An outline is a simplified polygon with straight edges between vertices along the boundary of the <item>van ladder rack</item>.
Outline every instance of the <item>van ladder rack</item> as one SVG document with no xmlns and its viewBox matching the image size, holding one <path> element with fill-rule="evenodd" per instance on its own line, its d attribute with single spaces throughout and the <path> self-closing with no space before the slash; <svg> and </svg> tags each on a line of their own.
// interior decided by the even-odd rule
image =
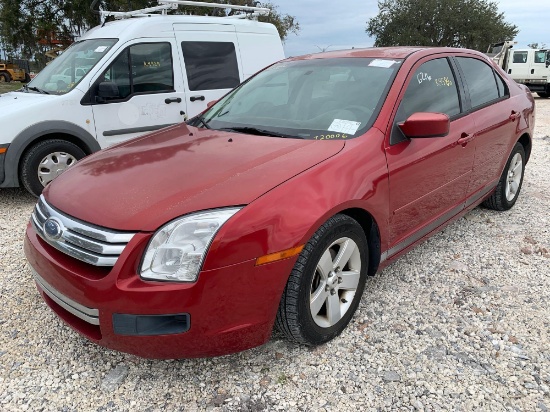
<svg viewBox="0 0 550 412">
<path fill-rule="evenodd" d="M 214 3 L 195 1 L 173 0 L 158 0 L 159 6 L 158 6 L 125 12 L 105 11 L 98 11 L 102 17 L 107 17 L 112 16 L 116 19 L 124 19 L 134 17 L 156 16 L 161 15 L 166 15 L 168 10 L 172 10 L 176 9 L 181 5 L 185 6 L 204 7 L 228 9 L 243 11 L 254 17 L 267 15 L 271 12 L 269 8 L 253 7 L 228 4 Z M 237 18 L 241 16 L 234 15 L 229 17 Z M 241 17 L 246 17 L 246 14 Z M 161 12 L 161 14 L 156 13 Z"/>
</svg>

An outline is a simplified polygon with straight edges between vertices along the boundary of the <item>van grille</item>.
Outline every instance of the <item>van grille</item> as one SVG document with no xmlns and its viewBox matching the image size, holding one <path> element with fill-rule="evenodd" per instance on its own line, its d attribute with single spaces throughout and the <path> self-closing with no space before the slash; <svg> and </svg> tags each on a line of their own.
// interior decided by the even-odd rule
<svg viewBox="0 0 550 412">
<path fill-rule="evenodd" d="M 126 246 L 136 233 L 117 232 L 76 220 L 55 209 L 46 202 L 42 195 L 39 200 L 33 211 L 31 218 L 32 225 L 42 239 L 53 247 L 70 256 L 95 266 L 104 266 L 113 267 Z M 45 226 L 48 220 L 48 227 Z"/>
</svg>

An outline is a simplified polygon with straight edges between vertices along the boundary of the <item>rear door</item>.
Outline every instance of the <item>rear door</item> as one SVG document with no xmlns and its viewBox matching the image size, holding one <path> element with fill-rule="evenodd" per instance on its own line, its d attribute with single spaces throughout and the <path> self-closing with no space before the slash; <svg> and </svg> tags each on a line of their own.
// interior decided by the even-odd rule
<svg viewBox="0 0 550 412">
<path fill-rule="evenodd" d="M 91 86 L 86 99 L 92 107 L 97 137 L 101 146 L 105 147 L 164 127 L 182 122 L 186 109 L 181 74 L 173 68 L 179 66 L 178 56 L 174 39 L 148 39 L 139 40 L 126 46 L 107 66 Z M 109 97 L 100 91 L 100 87 L 109 89 Z"/>
<path fill-rule="evenodd" d="M 243 79 L 239 47 L 235 27 L 230 24 L 180 24 L 174 24 L 178 52 L 183 63 L 184 84 L 187 97 L 187 117 L 193 117 L 206 109 L 208 102 L 217 100 L 239 84 Z"/>
<path fill-rule="evenodd" d="M 511 60 L 508 67 L 508 73 L 517 81 L 521 83 L 525 83 L 527 79 L 529 79 L 530 74 L 529 53 L 527 50 L 512 50 Z"/>
<path fill-rule="evenodd" d="M 468 192 L 472 202 L 478 199 L 492 189 L 499 178 L 507 157 L 506 152 L 515 136 L 520 114 L 514 110 L 514 103 L 510 96 L 507 85 L 491 66 L 481 59 L 463 56 L 455 58 L 464 79 L 468 97 L 467 101 L 468 109 L 476 124 L 476 132 L 472 143 L 475 147 L 475 155 L 472 179 Z"/>
<path fill-rule="evenodd" d="M 405 84 L 406 88 L 393 121 L 389 145 L 385 148 L 389 173 L 390 199 L 390 239 L 389 256 L 398 253 L 457 214 L 463 209 L 467 189 L 470 181 L 474 155 L 474 146 L 465 140 L 475 132 L 473 118 L 464 114 L 460 97 L 461 92 L 454 69 L 447 57 L 443 56 L 438 58 L 423 59 L 413 67 Z M 435 112 L 447 114 L 451 120 L 448 136 L 429 138 L 406 138 L 397 125 L 412 115 L 419 112 Z"/>
</svg>

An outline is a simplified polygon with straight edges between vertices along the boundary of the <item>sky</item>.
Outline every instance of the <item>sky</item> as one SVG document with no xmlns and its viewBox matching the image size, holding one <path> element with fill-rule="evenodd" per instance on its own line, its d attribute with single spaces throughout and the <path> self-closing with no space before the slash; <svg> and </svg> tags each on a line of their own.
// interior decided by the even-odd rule
<svg viewBox="0 0 550 412">
<path fill-rule="evenodd" d="M 367 20 L 378 14 L 377 0 L 344 0 L 338 1 L 316 0 L 272 0 L 281 13 L 295 16 L 300 24 L 301 28 L 299 35 L 289 34 L 284 46 L 287 57 L 327 50 L 334 50 L 350 48 L 373 47 L 374 39 L 368 36 L 365 30 Z M 548 29 L 550 13 L 550 0 L 531 0 L 527 1 L 511 0 L 497 0 L 499 11 L 504 13 L 505 21 L 517 25 L 520 30 L 515 40 L 519 42 L 516 48 L 525 47 L 530 43 L 544 43 L 550 48 L 550 30 Z M 499 41 L 502 39 L 488 39 L 488 44 Z"/>
</svg>

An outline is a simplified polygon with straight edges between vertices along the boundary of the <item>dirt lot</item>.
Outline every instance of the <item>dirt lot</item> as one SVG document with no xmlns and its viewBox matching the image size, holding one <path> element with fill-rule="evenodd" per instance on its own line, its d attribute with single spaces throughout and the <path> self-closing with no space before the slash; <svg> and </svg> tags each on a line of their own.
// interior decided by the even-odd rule
<svg viewBox="0 0 550 412">
<path fill-rule="evenodd" d="M 0 94 L 19 89 L 23 86 L 23 84 L 19 82 L 11 82 L 9 83 L 0 83 Z"/>
<path fill-rule="evenodd" d="M 537 99 L 537 124 L 532 156 L 526 170 L 524 186 L 516 206 L 505 214 L 478 208 L 420 246 L 368 281 L 356 318 L 338 339 L 318 348 L 309 348 L 290 343 L 276 335 L 264 346 L 238 354 L 212 359 L 165 361 L 151 361 L 101 348 L 80 337 L 54 316 L 38 295 L 22 251 L 23 232 L 36 199 L 19 189 L 0 190 L 0 410 L 5 411 L 153 411 L 176 410 L 259 411 L 267 410 L 334 411 L 360 410 L 545 411 L 550 410 L 550 100 Z"/>
</svg>

